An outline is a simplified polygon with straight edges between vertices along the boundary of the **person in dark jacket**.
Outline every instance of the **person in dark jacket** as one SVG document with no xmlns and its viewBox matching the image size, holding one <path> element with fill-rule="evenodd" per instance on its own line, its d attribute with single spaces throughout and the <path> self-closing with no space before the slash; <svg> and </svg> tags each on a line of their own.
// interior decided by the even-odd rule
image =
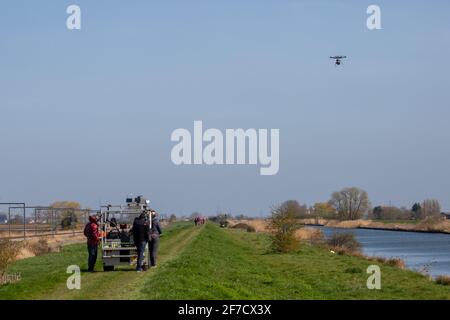
<svg viewBox="0 0 450 320">
<path fill-rule="evenodd" d="M 139 217 L 135 218 L 133 225 L 133 238 L 135 246 L 136 244 L 138 257 L 136 269 L 137 272 L 143 271 L 144 255 L 145 249 L 147 244 L 149 240 L 149 234 L 150 230 L 149 225 L 146 219 L 145 213 L 142 213 Z"/>
<path fill-rule="evenodd" d="M 152 225 L 149 234 L 149 260 L 151 268 L 156 268 L 157 253 L 159 245 L 160 235 L 162 234 L 162 230 L 159 221 L 157 217 L 157 213 L 154 211 L 151 212 Z"/>
<path fill-rule="evenodd" d="M 88 258 L 88 271 L 93 273 L 97 258 L 98 247 L 99 241 L 100 243 L 101 235 L 98 227 L 97 218 L 94 216 L 89 216 L 89 223 L 87 223 L 84 229 L 84 234 L 87 238 Z"/>
</svg>

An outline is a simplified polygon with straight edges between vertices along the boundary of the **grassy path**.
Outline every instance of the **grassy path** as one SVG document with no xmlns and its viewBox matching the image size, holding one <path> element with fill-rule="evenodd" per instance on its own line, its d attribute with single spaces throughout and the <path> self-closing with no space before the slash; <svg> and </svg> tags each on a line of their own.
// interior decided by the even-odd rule
<svg viewBox="0 0 450 320">
<path fill-rule="evenodd" d="M 0 286 L 0 299 L 130 299 L 134 291 L 138 291 L 146 278 L 151 278 L 158 269 L 140 273 L 135 272 L 133 268 L 127 268 L 112 272 L 102 272 L 101 257 L 98 262 L 94 273 L 82 273 L 80 290 L 68 290 L 66 284 L 67 277 L 66 268 L 72 264 L 79 265 L 82 269 L 86 267 L 86 252 L 85 245 L 71 245 L 64 248 L 63 252 L 56 254 L 52 254 L 19 261 L 9 272 L 22 272 L 22 281 L 14 285 Z M 190 224 L 181 223 L 172 226 L 165 231 L 160 243 L 159 258 L 159 265 L 163 266 L 166 262 L 180 254 L 200 232 L 202 228 L 195 228 Z"/>
</svg>

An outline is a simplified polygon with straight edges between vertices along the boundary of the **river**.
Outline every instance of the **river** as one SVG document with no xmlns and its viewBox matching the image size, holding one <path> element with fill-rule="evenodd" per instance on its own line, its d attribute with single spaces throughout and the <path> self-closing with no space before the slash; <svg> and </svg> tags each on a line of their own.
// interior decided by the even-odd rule
<svg viewBox="0 0 450 320">
<path fill-rule="evenodd" d="M 366 229 L 349 229 L 322 227 L 316 227 L 322 230 L 328 239 L 335 232 L 349 232 L 353 233 L 362 246 L 363 253 L 369 256 L 388 257 L 394 257 L 401 258 L 409 269 L 420 270 L 425 269 L 431 276 L 444 275 L 450 276 L 450 234 L 428 233 L 393 231 Z"/>
</svg>

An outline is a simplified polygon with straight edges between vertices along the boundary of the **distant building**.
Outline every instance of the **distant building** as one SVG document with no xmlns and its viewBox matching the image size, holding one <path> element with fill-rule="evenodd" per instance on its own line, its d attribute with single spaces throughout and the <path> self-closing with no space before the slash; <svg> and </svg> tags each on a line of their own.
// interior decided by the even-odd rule
<svg viewBox="0 0 450 320">
<path fill-rule="evenodd" d="M 447 219 L 450 219 L 450 213 L 448 212 L 442 212 L 441 215 Z"/>
</svg>

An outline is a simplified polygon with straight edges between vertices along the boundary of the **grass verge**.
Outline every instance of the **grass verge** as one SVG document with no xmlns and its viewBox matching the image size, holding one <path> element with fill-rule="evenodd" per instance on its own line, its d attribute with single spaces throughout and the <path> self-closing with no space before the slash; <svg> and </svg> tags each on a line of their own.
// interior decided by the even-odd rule
<svg viewBox="0 0 450 320">
<path fill-rule="evenodd" d="M 402 270 L 386 263 L 369 261 L 362 257 L 332 254 L 326 249 L 304 244 L 298 252 L 287 254 L 278 254 L 269 252 L 270 242 L 268 236 L 262 233 L 249 233 L 239 230 L 221 229 L 209 223 L 203 231 L 191 244 L 188 250 L 161 268 L 152 280 L 143 287 L 139 298 L 148 299 L 450 299 L 450 289 L 436 284 L 425 277 L 412 271 Z M 382 274 L 382 290 L 368 290 L 366 283 L 369 276 L 366 272 L 368 265 L 379 264 Z"/>
</svg>

